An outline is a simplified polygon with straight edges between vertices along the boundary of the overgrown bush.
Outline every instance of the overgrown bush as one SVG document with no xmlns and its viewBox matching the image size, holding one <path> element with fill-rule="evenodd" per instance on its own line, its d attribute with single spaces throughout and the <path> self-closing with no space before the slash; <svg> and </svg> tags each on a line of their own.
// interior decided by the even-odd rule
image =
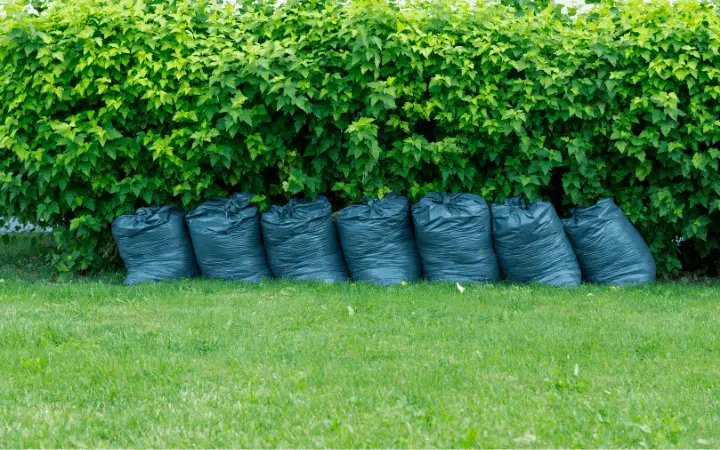
<svg viewBox="0 0 720 450">
<path fill-rule="evenodd" d="M 99 268 L 113 250 L 109 224 L 118 215 L 145 205 L 175 203 L 189 209 L 207 198 L 241 190 L 262 194 L 266 201 L 299 195 L 328 194 L 337 206 L 367 195 L 380 195 L 391 190 L 416 198 L 430 191 L 467 191 L 494 201 L 516 194 L 550 198 L 559 209 L 589 204 L 612 195 L 650 244 L 661 271 L 715 264 L 718 247 L 720 188 L 717 141 L 720 137 L 720 17 L 712 4 L 689 1 L 603 5 L 577 17 L 559 16 L 554 8 L 522 14 L 507 6 L 433 1 L 407 6 L 379 0 L 318 0 L 218 5 L 215 1 L 69 0 L 49 4 L 39 15 L 7 9 L 0 51 L 0 213 L 55 226 L 58 249 L 53 263 L 61 272 Z"/>
</svg>

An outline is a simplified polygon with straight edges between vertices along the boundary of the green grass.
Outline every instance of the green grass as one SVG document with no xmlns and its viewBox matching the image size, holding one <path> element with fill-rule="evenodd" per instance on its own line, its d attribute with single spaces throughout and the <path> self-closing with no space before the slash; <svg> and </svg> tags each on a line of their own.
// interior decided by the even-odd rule
<svg viewBox="0 0 720 450">
<path fill-rule="evenodd" d="M 41 243 L 14 244 L 0 249 L 0 386 L 0 447 L 123 447 L 214 446 L 289 447 L 720 447 L 720 287 L 661 283 L 645 287 L 613 289 L 591 285 L 576 289 L 507 285 L 469 286 L 463 295 L 453 285 L 417 283 L 404 287 L 376 287 L 351 283 L 331 285 L 274 281 L 255 286 L 199 280 L 130 287 L 119 285 L 121 274 L 58 283 L 45 281 L 30 254 L 44 248 Z"/>
</svg>

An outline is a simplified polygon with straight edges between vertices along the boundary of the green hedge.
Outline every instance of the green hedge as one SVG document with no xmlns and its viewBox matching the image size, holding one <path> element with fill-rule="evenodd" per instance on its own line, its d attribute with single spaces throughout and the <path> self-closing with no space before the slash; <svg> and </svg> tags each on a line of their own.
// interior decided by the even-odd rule
<svg viewBox="0 0 720 450">
<path fill-rule="evenodd" d="M 717 260 L 720 197 L 719 152 L 720 18 L 714 5 L 692 1 L 602 5 L 577 18 L 560 15 L 552 8 L 521 14 L 505 5 L 468 7 L 468 2 L 434 1 L 405 8 L 386 1 L 291 0 L 277 8 L 259 1 L 241 7 L 219 6 L 213 1 L 74 0 L 54 3 L 39 15 L 7 11 L 0 50 L 0 213 L 58 227 L 55 267 L 66 272 L 100 268 L 114 250 L 108 227 L 115 216 L 143 205 L 175 203 L 189 209 L 206 198 L 243 190 L 259 193 L 265 203 L 297 195 L 328 194 L 336 205 L 393 190 L 416 198 L 431 190 L 476 192 L 492 202 L 519 193 L 552 199 L 561 210 L 612 195 L 641 231 L 656 256 L 660 271 L 713 266 Z"/>
</svg>

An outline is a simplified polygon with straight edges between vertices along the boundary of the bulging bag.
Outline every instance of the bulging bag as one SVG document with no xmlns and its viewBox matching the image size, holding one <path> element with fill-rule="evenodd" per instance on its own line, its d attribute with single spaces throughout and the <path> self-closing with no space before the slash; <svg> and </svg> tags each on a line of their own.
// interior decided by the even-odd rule
<svg viewBox="0 0 720 450">
<path fill-rule="evenodd" d="M 570 219 L 563 220 L 565 230 L 573 247 L 582 270 L 583 279 L 590 282 L 618 285 L 647 283 L 656 279 L 656 264 L 648 247 L 639 233 L 611 198 L 601 200 L 594 206 L 573 209 Z"/>
<path fill-rule="evenodd" d="M 581 281 L 581 271 L 571 245 L 564 231 L 562 223 L 551 203 L 540 201 L 536 201 L 528 205 L 523 197 L 515 197 L 498 204 L 492 205 L 493 227 L 493 241 L 503 277 L 508 280 L 516 282 L 534 282 L 565 286 L 578 286 Z"/>
<path fill-rule="evenodd" d="M 413 235 L 410 218 L 410 211 L 408 199 L 391 193 L 386 195 L 381 199 L 366 199 L 363 204 L 351 205 L 338 212 L 337 217 L 338 230 L 343 251 L 351 276 L 356 281 L 368 281 L 380 284 L 396 284 L 404 281 L 411 282 L 420 278 L 421 268 Z"/>
<path fill-rule="evenodd" d="M 173 206 L 152 206 L 145 208 L 139 208 L 135 213 L 119 216 L 112 222 L 112 232 L 117 244 L 120 255 L 124 262 L 127 272 L 125 283 L 129 285 L 150 281 L 158 281 L 194 277 L 200 274 L 194 255 L 185 220 L 185 214 L 180 208 Z"/>
<path fill-rule="evenodd" d="M 257 206 L 250 202 L 254 194 L 244 193 L 235 193 L 228 198 L 217 198 L 208 200 L 186 215 L 186 219 L 195 255 L 203 275 L 209 277 L 230 280 L 258 282 L 262 279 L 271 277 L 262 241 L 260 225 L 260 216 Z"/>
<path fill-rule="evenodd" d="M 336 229 L 332 217 L 331 205 L 326 197 L 320 195 L 315 200 L 303 199 L 291 199 L 284 207 L 272 206 L 262 217 L 262 230 L 269 266 L 274 276 L 280 278 L 334 282 L 348 280 L 347 272 L 338 241 Z"/>
<path fill-rule="evenodd" d="M 500 276 L 497 258 L 493 249 L 492 234 L 492 224 L 490 208 L 482 197 L 467 193 L 448 194 L 444 193 L 429 193 L 413 206 L 412 213 L 415 230 L 415 237 L 424 275 L 430 281 L 448 281 L 485 282 L 499 280 Z"/>
</svg>

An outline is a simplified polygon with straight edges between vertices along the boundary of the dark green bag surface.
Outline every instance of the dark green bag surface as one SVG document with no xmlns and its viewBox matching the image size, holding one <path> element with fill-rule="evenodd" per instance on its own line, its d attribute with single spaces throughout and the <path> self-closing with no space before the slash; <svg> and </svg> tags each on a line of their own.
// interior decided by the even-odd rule
<svg viewBox="0 0 720 450">
<path fill-rule="evenodd" d="M 534 282 L 566 286 L 578 286 L 581 281 L 581 271 L 572 247 L 563 229 L 563 225 L 552 204 L 544 201 L 536 201 L 528 205 L 523 197 L 515 197 L 498 204 L 493 204 L 491 209 L 493 218 L 493 242 L 500 265 L 503 278 L 515 282 Z"/>
<path fill-rule="evenodd" d="M 195 255 L 202 272 L 207 277 L 241 281 L 258 282 L 262 279 L 271 277 L 261 236 L 260 215 L 257 206 L 250 202 L 254 195 L 247 193 L 235 193 L 228 198 L 217 198 L 208 200 L 186 215 L 186 219 Z"/>
<path fill-rule="evenodd" d="M 405 281 L 409 282 L 418 280 L 421 275 L 421 267 L 414 240 L 408 198 L 387 193 L 382 199 L 366 199 L 363 204 L 351 205 L 338 212 L 337 217 L 338 230 L 343 251 L 351 276 L 356 281 L 368 281 L 380 284 L 396 284 Z"/>
<path fill-rule="evenodd" d="M 200 274 L 194 255 L 185 220 L 185 214 L 180 208 L 173 206 L 138 208 L 136 213 L 119 216 L 112 222 L 112 232 L 117 244 L 120 255 L 124 262 L 127 271 L 126 284 L 135 284 L 143 282 L 167 280 L 194 277 Z"/>
<path fill-rule="evenodd" d="M 316 200 L 302 199 L 292 199 L 284 206 L 272 206 L 262 217 L 262 232 L 269 265 L 273 275 L 279 278 L 335 282 L 348 280 L 348 276 L 338 240 L 335 226 L 332 217 L 331 205 L 326 197 L 318 196 Z"/>
<path fill-rule="evenodd" d="M 633 226 L 619 207 L 615 204 L 613 199 L 602 199 L 594 206 L 573 209 L 570 219 L 563 220 L 565 230 L 573 246 L 582 270 L 583 279 L 590 282 L 618 285 L 647 283 L 656 280 L 656 265 L 649 249 L 639 232 Z"/>
<path fill-rule="evenodd" d="M 467 193 L 448 194 L 444 193 L 429 193 L 413 206 L 412 210 L 415 232 L 415 237 L 424 275 L 430 281 L 449 281 L 480 282 L 496 281 L 500 279 L 498 262 L 493 248 L 492 235 L 492 224 L 490 208 L 482 197 Z"/>
</svg>

